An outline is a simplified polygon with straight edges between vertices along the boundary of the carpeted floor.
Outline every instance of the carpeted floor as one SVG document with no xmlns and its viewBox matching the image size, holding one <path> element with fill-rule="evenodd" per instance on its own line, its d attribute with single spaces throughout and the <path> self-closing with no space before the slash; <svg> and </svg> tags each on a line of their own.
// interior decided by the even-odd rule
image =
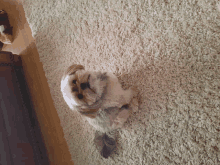
<svg viewBox="0 0 220 165">
<path fill-rule="evenodd" d="M 199 164 L 214 165 L 220 164 L 220 9 L 217 0 L 190 0 L 186 1 L 178 0 L 174 1 L 170 0 L 131 0 L 123 1 L 113 0 L 109 1 L 97 0 L 24 0 L 24 8 L 27 19 L 31 27 L 44 68 L 54 102 L 60 119 L 73 161 L 77 165 L 117 165 L 184 164 L 195 165 Z M 96 150 L 92 141 L 94 132 L 92 127 L 76 113 L 71 111 L 64 102 L 60 90 L 60 81 L 63 71 L 74 62 L 84 65 L 86 69 L 110 71 L 116 74 L 125 87 L 133 85 L 139 89 L 139 96 L 140 106 L 138 111 L 130 117 L 124 128 L 119 131 L 118 144 L 118 150 L 107 160 L 102 158 Z"/>
</svg>

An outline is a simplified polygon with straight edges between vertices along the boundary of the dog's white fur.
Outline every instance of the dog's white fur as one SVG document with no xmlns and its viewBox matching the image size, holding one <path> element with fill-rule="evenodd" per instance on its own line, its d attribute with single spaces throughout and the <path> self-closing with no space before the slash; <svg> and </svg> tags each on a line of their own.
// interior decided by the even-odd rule
<svg viewBox="0 0 220 165">
<path fill-rule="evenodd" d="M 78 65 L 74 64 L 68 68 L 63 77 L 61 81 L 61 90 L 63 97 L 70 109 L 79 111 L 96 130 L 104 132 L 108 132 L 116 129 L 122 127 L 131 113 L 133 108 L 131 107 L 137 106 L 137 101 L 134 97 L 134 91 L 131 89 L 126 90 L 122 89 L 121 85 L 118 80 L 118 79 L 114 74 L 90 71 L 86 71 L 82 65 Z M 82 90 L 82 84 L 85 84 Z"/>
</svg>

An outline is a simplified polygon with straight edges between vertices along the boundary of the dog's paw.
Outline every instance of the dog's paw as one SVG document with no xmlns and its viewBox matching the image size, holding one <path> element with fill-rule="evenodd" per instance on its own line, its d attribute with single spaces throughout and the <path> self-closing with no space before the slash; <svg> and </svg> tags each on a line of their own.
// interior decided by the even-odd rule
<svg viewBox="0 0 220 165">
<path fill-rule="evenodd" d="M 138 100 L 135 96 L 134 99 L 133 97 L 130 103 L 130 106 L 132 110 L 132 112 L 137 112 L 138 110 L 139 102 L 138 104 Z"/>
<path fill-rule="evenodd" d="M 139 92 L 137 88 L 138 87 L 130 87 L 130 88 L 132 92 L 133 97 L 137 97 L 137 96 Z"/>
</svg>

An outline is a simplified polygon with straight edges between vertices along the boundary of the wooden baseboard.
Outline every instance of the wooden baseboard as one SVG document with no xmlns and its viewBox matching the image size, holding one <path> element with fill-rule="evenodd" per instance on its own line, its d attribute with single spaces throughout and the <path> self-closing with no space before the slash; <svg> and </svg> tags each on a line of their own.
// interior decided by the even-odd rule
<svg viewBox="0 0 220 165">
<path fill-rule="evenodd" d="M 50 163 L 54 165 L 58 165 L 62 164 L 73 165 L 67 144 L 65 138 L 64 140 L 64 135 L 63 130 L 60 124 L 60 120 L 58 116 L 57 112 L 54 106 L 53 102 L 47 82 L 43 68 L 42 64 L 40 61 L 36 46 L 34 42 L 32 42 L 27 49 L 20 54 L 22 61 L 23 68 L 30 93 L 34 108 L 35 109 L 42 133 L 46 146 L 48 152 Z"/>
<path fill-rule="evenodd" d="M 32 107 L 34 109 L 40 129 L 43 141 L 45 145 L 47 151 L 48 159 L 51 165 L 58 165 L 62 164 L 69 165 L 73 165 L 67 144 L 64 135 L 63 130 L 60 124 L 60 120 L 57 113 L 56 109 L 55 109 L 45 75 L 42 64 L 39 59 L 39 55 L 37 51 L 34 41 L 26 50 L 22 52 L 19 56 L 13 55 L 9 52 L 2 52 L 2 56 L 0 52 L 0 58 L 1 64 L 10 65 L 22 66 L 25 80 L 27 85 L 28 93 L 29 94 Z"/>
</svg>

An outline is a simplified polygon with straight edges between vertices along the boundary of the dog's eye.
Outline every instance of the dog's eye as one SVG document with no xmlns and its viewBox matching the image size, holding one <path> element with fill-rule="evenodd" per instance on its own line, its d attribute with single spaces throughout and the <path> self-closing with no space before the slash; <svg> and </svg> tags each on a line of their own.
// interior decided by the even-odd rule
<svg viewBox="0 0 220 165">
<path fill-rule="evenodd" d="M 72 83 L 75 84 L 76 84 L 76 80 L 73 80 Z"/>
</svg>

